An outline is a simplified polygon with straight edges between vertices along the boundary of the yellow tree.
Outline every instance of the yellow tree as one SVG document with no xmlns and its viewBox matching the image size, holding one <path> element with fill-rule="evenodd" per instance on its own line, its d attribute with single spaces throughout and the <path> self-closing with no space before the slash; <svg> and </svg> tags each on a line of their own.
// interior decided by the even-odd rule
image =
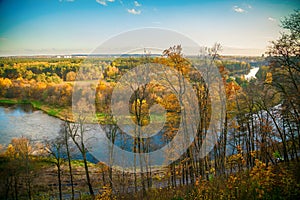
<svg viewBox="0 0 300 200">
<path fill-rule="evenodd" d="M 66 76 L 66 81 L 75 81 L 76 79 L 76 72 L 72 71 L 71 71 L 67 73 Z"/>
<path fill-rule="evenodd" d="M 186 82 L 190 80 L 189 74 L 192 69 L 191 63 L 185 58 L 183 54 L 181 45 L 176 45 L 163 51 L 163 57 L 154 59 L 154 62 L 162 65 L 167 66 L 177 71 L 176 78 L 173 80 L 169 79 L 168 76 L 165 76 L 165 80 L 168 84 L 170 88 L 169 89 L 173 92 L 175 96 L 168 96 L 171 97 L 176 97 L 179 103 L 181 123 L 183 129 L 183 133 L 184 137 L 182 142 L 186 144 L 186 140 L 189 136 L 188 125 L 188 120 L 187 112 L 184 100 L 184 96 L 188 94 Z M 194 169 L 193 157 L 191 148 L 187 148 L 185 155 L 182 157 L 186 157 L 187 162 L 185 162 L 185 169 L 187 173 L 182 174 L 188 174 L 190 179 L 191 183 L 193 183 L 195 178 Z M 175 162 L 173 162 L 170 167 L 171 173 L 171 180 L 172 186 L 176 186 L 176 177 Z M 186 176 L 186 182 L 188 182 L 188 176 Z M 175 116 L 177 115 L 172 115 Z"/>
<path fill-rule="evenodd" d="M 24 137 L 20 137 L 22 138 L 13 138 L 11 142 L 11 144 L 9 144 L 5 153 L 5 156 L 8 157 L 10 163 L 10 167 L 9 171 L 11 172 L 11 176 L 13 183 L 14 187 L 13 188 L 16 198 L 18 198 L 19 194 L 19 192 L 18 185 L 21 184 L 25 183 L 25 187 L 27 192 L 27 198 L 30 199 L 32 198 L 32 178 L 31 156 L 33 149 L 31 145 L 30 144 L 30 140 Z M 24 174 L 24 180 L 19 180 L 21 174 Z"/>
<path fill-rule="evenodd" d="M 0 96 L 5 97 L 6 94 L 8 89 L 12 86 L 12 81 L 10 79 L 6 78 L 0 78 Z"/>
</svg>

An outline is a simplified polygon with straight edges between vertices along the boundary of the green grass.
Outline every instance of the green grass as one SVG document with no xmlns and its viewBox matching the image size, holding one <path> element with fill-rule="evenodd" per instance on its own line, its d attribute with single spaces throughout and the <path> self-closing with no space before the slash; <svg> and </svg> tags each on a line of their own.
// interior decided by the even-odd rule
<svg viewBox="0 0 300 200">
<path fill-rule="evenodd" d="M 59 108 L 52 108 L 46 111 L 48 115 L 52 116 L 56 116 L 60 113 L 61 109 Z"/>
<path fill-rule="evenodd" d="M 0 99 L 0 103 L 5 104 L 28 104 L 31 102 L 28 100 L 23 100 L 9 99 Z"/>
<path fill-rule="evenodd" d="M 32 101 L 31 103 L 33 107 L 37 109 L 41 109 L 41 107 L 42 103 L 38 101 Z"/>
<path fill-rule="evenodd" d="M 84 161 L 82 160 L 71 160 L 71 165 L 74 167 L 84 167 Z M 87 162 L 89 167 L 93 167 L 96 165 L 94 163 L 88 162 Z"/>
<path fill-rule="evenodd" d="M 0 99 L 0 103 L 3 104 L 16 104 L 19 102 L 17 100 L 9 99 Z"/>
<path fill-rule="evenodd" d="M 9 99 L 0 99 L 0 103 L 5 104 L 32 104 L 34 107 L 41 104 L 40 102 L 27 100 L 23 100 Z"/>
</svg>

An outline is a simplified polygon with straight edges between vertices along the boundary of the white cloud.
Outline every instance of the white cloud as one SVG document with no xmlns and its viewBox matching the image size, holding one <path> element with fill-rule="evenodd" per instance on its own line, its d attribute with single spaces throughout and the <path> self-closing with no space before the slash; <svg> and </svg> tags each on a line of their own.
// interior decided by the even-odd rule
<svg viewBox="0 0 300 200">
<path fill-rule="evenodd" d="M 241 13 L 245 13 L 247 11 L 237 6 L 234 6 L 233 9 L 235 12 Z"/>
<path fill-rule="evenodd" d="M 104 6 L 107 6 L 107 2 L 110 2 L 111 3 L 115 1 L 116 0 L 96 0 L 96 2 Z"/>
<path fill-rule="evenodd" d="M 76 0 L 59 0 L 59 2 L 64 2 L 62 1 L 69 2 L 74 2 Z"/>
<path fill-rule="evenodd" d="M 274 22 L 277 20 L 271 17 L 268 17 L 268 20 Z"/>
<path fill-rule="evenodd" d="M 251 9 L 252 9 L 252 6 L 251 5 L 247 5 L 248 8 Z"/>
<path fill-rule="evenodd" d="M 134 5 L 137 7 L 140 7 L 141 5 L 138 1 L 134 1 Z"/>
<path fill-rule="evenodd" d="M 141 11 L 139 10 L 137 10 L 133 8 L 134 9 L 127 9 L 128 13 L 135 15 L 137 15 L 141 14 Z"/>
<path fill-rule="evenodd" d="M 107 6 L 106 0 L 96 0 L 96 2 L 104 6 Z"/>
</svg>

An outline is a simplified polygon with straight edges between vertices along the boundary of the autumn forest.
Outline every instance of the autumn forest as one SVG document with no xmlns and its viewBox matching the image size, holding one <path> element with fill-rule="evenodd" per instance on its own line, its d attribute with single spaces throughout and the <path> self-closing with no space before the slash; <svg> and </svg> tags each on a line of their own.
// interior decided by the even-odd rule
<svg viewBox="0 0 300 200">
<path fill-rule="evenodd" d="M 211 47 L 203 49 L 202 54 L 195 56 L 185 56 L 181 44 L 175 44 L 157 55 L 146 54 L 135 56 L 74 56 L 70 59 L 53 56 L 19 57 L 0 57 L 0 106 L 5 107 L 12 107 L 16 105 L 30 105 L 33 110 L 41 110 L 45 114 L 61 119 L 60 131 L 54 134 L 54 138 L 37 141 L 32 138 L 20 136 L 12 139 L 10 143 L 1 145 L 0 154 L 0 199 L 151 199 L 155 200 L 166 199 L 300 199 L 300 90 L 300 40 L 300 11 L 296 11 L 282 20 L 282 27 L 286 30 L 277 40 L 272 41 L 267 52 L 262 57 L 222 56 L 222 45 L 217 43 Z M 126 104 L 117 104 L 112 108 L 111 103 L 113 92 L 124 75 L 136 67 L 150 63 L 156 66 L 165 66 L 180 73 L 173 81 L 166 80 L 167 84 L 163 85 L 155 81 L 138 85 Z M 134 164 L 131 170 L 114 166 L 101 160 L 96 160 L 91 154 L 88 143 L 83 139 L 86 132 L 86 124 L 100 124 L 105 131 L 105 135 L 112 144 L 125 144 L 124 150 L 134 153 Z M 152 105 L 158 105 L 165 109 L 164 116 L 158 114 L 154 116 L 158 123 L 164 120 L 163 131 L 155 138 L 140 137 L 144 129 L 136 129 L 134 137 L 127 137 L 125 132 L 119 129 L 116 118 L 112 115 L 112 109 L 118 110 L 126 107 L 129 111 L 127 118 L 140 127 L 145 127 L 154 121 L 150 114 Z M 193 139 L 191 144 L 187 146 L 183 153 L 163 166 L 152 165 L 150 157 L 139 158 L 140 153 L 149 153 L 165 145 L 170 145 L 181 127 L 185 134 L 192 130 Z M 208 136 L 210 124 L 214 117 L 213 99 L 221 100 L 219 129 L 213 129 L 217 137 L 208 153 L 202 157 L 202 144 Z M 84 105 L 81 101 L 87 101 L 94 98 L 94 108 L 85 107 L 89 110 L 95 109 L 95 115 L 91 118 L 73 115 L 74 104 Z M 217 69 L 221 79 L 220 85 L 210 84 L 204 77 L 205 73 L 209 74 L 213 64 Z M 197 109 L 182 106 L 189 101 L 193 101 L 198 110 L 196 126 L 192 129 L 188 128 L 193 118 L 187 114 Z M 77 83 L 84 83 L 95 91 L 94 97 L 84 88 L 73 93 Z M 189 83 L 194 94 L 184 99 Z M 106 146 L 109 157 L 114 154 L 114 146 Z M 254 68 L 259 69 L 254 77 L 246 77 Z M 204 66 L 201 75 L 195 66 Z M 224 93 L 215 93 L 211 90 L 217 91 L 224 87 Z M 165 155 L 172 155 L 177 152 L 168 151 Z M 74 95 L 82 97 L 78 102 Z M 175 144 L 174 149 L 178 148 L 179 144 Z"/>
</svg>

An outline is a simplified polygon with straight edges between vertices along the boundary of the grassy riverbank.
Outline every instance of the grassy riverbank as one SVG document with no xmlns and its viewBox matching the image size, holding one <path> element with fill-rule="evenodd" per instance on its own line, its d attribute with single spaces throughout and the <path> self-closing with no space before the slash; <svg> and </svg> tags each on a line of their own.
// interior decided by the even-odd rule
<svg viewBox="0 0 300 200">
<path fill-rule="evenodd" d="M 54 117 L 64 120 L 73 121 L 72 113 L 71 111 L 71 107 L 60 107 L 46 104 L 42 103 L 44 102 L 27 100 L 11 99 L 0 99 L 0 104 L 5 105 L 27 104 L 31 104 L 34 109 L 41 110 L 45 112 L 47 114 Z"/>
<path fill-rule="evenodd" d="M 13 99 L 3 98 L 1 99 L 0 100 L 0 105 L 6 105 L 27 104 L 31 104 L 33 108 L 37 110 L 41 110 L 47 114 L 54 117 L 58 118 L 62 120 L 66 120 L 70 122 L 74 122 L 74 120 L 71 106 L 61 107 L 62 106 L 51 105 L 44 103 L 40 101 L 25 100 Z M 89 123 L 95 123 L 106 124 L 111 123 L 110 117 L 108 114 L 104 113 L 97 112 L 95 116 L 89 117 L 89 118 L 85 120 Z M 161 123 L 165 121 L 165 117 L 162 115 L 158 115 L 152 114 L 151 116 L 151 120 L 156 122 L 157 123 Z M 131 116 L 124 116 L 125 119 L 131 120 Z"/>
<path fill-rule="evenodd" d="M 8 105 L 27 104 L 31 104 L 34 109 L 43 111 L 44 112 L 50 116 L 52 116 L 58 118 L 62 120 L 66 120 L 70 122 L 74 122 L 74 120 L 71 106 L 64 107 L 60 107 L 60 106 L 46 104 L 40 101 L 25 100 L 13 99 L 3 98 L 1 99 L 0 100 L 0 105 Z M 90 123 L 96 123 L 107 124 L 108 122 L 107 117 L 110 117 L 105 113 L 96 113 L 95 117 L 92 119 L 85 119 Z"/>
</svg>

